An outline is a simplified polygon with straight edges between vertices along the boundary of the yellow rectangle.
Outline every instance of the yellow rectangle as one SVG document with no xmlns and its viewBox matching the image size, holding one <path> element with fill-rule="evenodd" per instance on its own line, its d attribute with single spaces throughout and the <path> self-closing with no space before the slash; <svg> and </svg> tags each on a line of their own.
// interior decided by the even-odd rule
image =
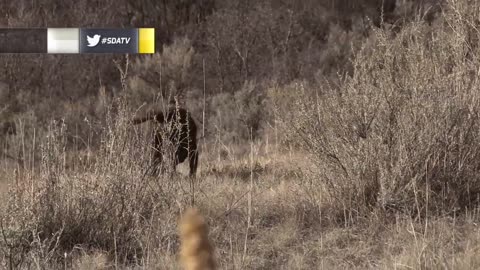
<svg viewBox="0 0 480 270">
<path fill-rule="evenodd" d="M 138 42 L 139 46 L 138 49 L 138 53 L 143 54 L 151 54 L 155 53 L 155 29 L 153 28 L 140 28 L 138 29 L 139 33 L 139 37 Z"/>
</svg>

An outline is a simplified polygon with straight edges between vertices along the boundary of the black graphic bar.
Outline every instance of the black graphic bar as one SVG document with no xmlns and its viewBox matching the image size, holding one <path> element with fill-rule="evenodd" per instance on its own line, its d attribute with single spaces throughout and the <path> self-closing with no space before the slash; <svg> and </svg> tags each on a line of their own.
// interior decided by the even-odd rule
<svg viewBox="0 0 480 270">
<path fill-rule="evenodd" d="M 81 28 L 80 31 L 80 53 L 130 53 L 134 54 L 138 53 L 138 32 L 137 28 L 127 29 Z"/>
<path fill-rule="evenodd" d="M 23 28 L 12 29 L 0 28 L 0 53 L 47 53 L 47 28 L 29 29 L 21 29 Z"/>
</svg>

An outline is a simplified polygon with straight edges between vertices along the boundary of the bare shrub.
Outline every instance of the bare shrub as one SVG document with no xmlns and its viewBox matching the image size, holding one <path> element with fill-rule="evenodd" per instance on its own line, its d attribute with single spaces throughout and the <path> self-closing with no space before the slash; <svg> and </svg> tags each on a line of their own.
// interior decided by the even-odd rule
<svg viewBox="0 0 480 270">
<path fill-rule="evenodd" d="M 258 138 L 262 130 L 262 126 L 269 114 L 264 106 L 265 94 L 265 89 L 260 85 L 254 82 L 245 82 L 244 86 L 240 90 L 233 94 L 228 93 L 224 93 L 213 96 L 210 101 L 210 108 L 211 115 L 207 126 L 211 134 L 220 134 L 219 138 L 223 141 L 235 143 L 243 142 L 253 138 Z"/>
<path fill-rule="evenodd" d="M 477 90 L 480 85 L 477 77 L 479 49 L 469 43 L 472 35 L 478 37 L 478 31 L 471 31 L 479 12 L 464 1 L 450 2 L 443 17 L 430 26 L 418 21 L 407 26 L 395 36 L 384 30 L 377 30 L 355 57 L 353 75 L 344 77 L 339 87 L 323 84 L 315 91 L 306 90 L 304 84 L 299 83 L 294 86 L 297 96 L 296 101 L 287 108 L 278 108 L 283 112 L 292 112 L 282 119 L 289 133 L 301 139 L 301 145 L 311 154 L 316 166 L 313 180 L 307 184 L 317 190 L 317 196 L 350 213 L 364 213 L 372 207 L 399 210 L 417 216 L 424 216 L 430 213 L 450 213 L 477 205 L 480 194 L 480 181 L 477 176 L 480 163 L 479 102 Z"/>
<path fill-rule="evenodd" d="M 149 56 L 138 58 L 133 62 L 131 67 L 133 76 L 129 77 L 129 87 L 127 96 L 132 105 L 138 106 L 147 101 L 167 99 L 183 93 L 187 88 L 191 86 L 189 82 L 189 73 L 192 63 L 192 58 L 195 52 L 189 39 L 185 37 L 177 39 L 169 46 L 164 46 L 162 52 Z"/>
<path fill-rule="evenodd" d="M 175 202 L 182 200 L 177 191 L 178 186 L 174 182 L 161 177 L 151 178 L 143 176 L 144 169 L 148 162 L 148 155 L 145 155 L 149 147 L 150 141 L 141 141 L 142 136 L 136 135 L 129 124 L 131 112 L 121 109 L 118 116 L 114 118 L 108 117 L 107 125 L 101 138 L 102 144 L 93 163 L 78 170 L 68 169 L 67 162 L 65 125 L 52 123 L 45 139 L 39 143 L 41 158 L 37 170 L 26 168 L 23 174 L 11 187 L 9 201 L 2 213 L 3 237 L 1 246 L 8 251 L 4 254 L 12 254 L 13 265 L 23 265 L 39 264 L 49 268 L 60 262 L 64 253 L 69 254 L 74 248 L 79 247 L 89 250 L 93 248 L 107 252 L 110 260 L 119 264 L 138 264 L 152 250 L 167 250 L 176 248 L 175 225 L 163 217 L 174 215 L 178 211 Z M 155 238 L 148 237 L 155 234 Z"/>
</svg>

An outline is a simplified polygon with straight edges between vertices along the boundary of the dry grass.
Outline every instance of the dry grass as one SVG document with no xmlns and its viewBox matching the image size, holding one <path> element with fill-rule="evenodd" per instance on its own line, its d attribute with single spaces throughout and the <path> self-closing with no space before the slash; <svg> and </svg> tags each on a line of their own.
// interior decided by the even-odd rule
<svg viewBox="0 0 480 270">
<path fill-rule="evenodd" d="M 472 35 L 478 37 L 479 33 L 475 19 L 478 15 L 478 9 L 471 6 L 464 1 L 451 1 L 440 18 L 431 26 L 421 22 L 405 25 L 399 33 L 379 30 L 366 41 L 353 59 L 354 75 L 341 77 L 341 85 L 324 84 L 313 86 L 300 82 L 285 88 L 273 88 L 270 93 L 277 107 L 277 116 L 290 140 L 304 149 L 315 163 L 313 177 L 321 181 L 312 180 L 310 184 L 312 191 L 322 205 L 328 204 L 344 207 L 351 217 L 364 217 L 374 208 L 389 212 L 400 212 L 416 217 L 425 217 L 429 215 L 450 215 L 455 212 L 478 207 L 480 192 L 480 182 L 477 171 L 480 165 L 479 117 L 480 113 L 478 69 L 480 65 L 478 46 L 470 40 Z M 292 93 L 296 94 L 292 97 L 282 101 Z"/>
<path fill-rule="evenodd" d="M 480 266 L 474 255 L 480 247 L 480 232 L 477 225 L 478 215 L 472 212 L 470 216 L 432 218 L 427 221 L 417 220 L 398 214 L 390 220 L 374 216 L 354 225 L 348 225 L 332 217 L 330 208 L 318 208 L 298 177 L 309 162 L 294 153 L 279 153 L 268 156 L 262 150 L 254 160 L 261 169 L 254 177 L 251 224 L 247 225 L 249 213 L 247 195 L 249 182 L 235 174 L 227 176 L 209 172 L 203 163 L 201 167 L 201 177 L 198 182 L 196 201 L 203 214 L 203 221 L 193 214 L 193 224 L 209 223 L 210 242 L 215 246 L 218 269 L 391 269 L 396 267 L 402 269 L 445 268 L 445 264 L 452 269 L 474 269 Z M 70 181 L 62 177 L 52 196 L 61 197 L 51 206 L 44 199 L 43 204 L 31 203 L 37 207 L 14 212 L 16 223 L 4 216 L 16 233 L 8 235 L 9 244 L 29 242 L 21 267 L 38 264 L 48 268 L 61 268 L 64 264 L 75 269 L 106 269 L 121 265 L 134 269 L 142 267 L 149 269 L 180 269 L 175 257 L 183 250 L 180 244 L 185 235 L 176 236 L 177 221 L 181 211 L 188 205 L 188 182 L 181 176 L 175 179 L 177 187 L 161 193 L 155 183 L 150 181 L 151 192 L 141 191 L 129 177 L 117 181 L 107 175 L 94 174 L 81 178 L 77 175 Z M 216 165 L 219 171 L 231 170 L 240 171 L 251 161 L 237 157 L 237 161 L 229 164 L 228 160 Z M 46 196 L 42 188 L 34 192 L 29 200 Z M 131 183 L 124 189 L 111 189 L 122 183 Z M 59 233 L 51 237 L 40 232 L 47 230 Z M 214 158 L 215 154 L 205 153 L 207 161 Z M 15 225 L 33 219 L 37 224 L 26 223 Z M 56 244 L 58 234 L 65 238 Z M 72 217 L 68 212 L 77 209 Z M 23 250 L 18 245 L 13 251 Z M 152 199 L 155 205 L 146 203 Z M 67 259 L 62 259 L 66 251 Z M 35 214 L 26 215 L 33 210 Z M 2 251 L 8 252 L 4 245 Z M 169 206 L 161 207 L 166 202 Z M 40 237 L 35 240 L 32 235 Z"/>
<path fill-rule="evenodd" d="M 89 136 L 81 150 L 71 146 L 71 135 L 65 130 L 65 123 L 53 122 L 40 133 L 21 128 L 7 151 L 22 154 L 24 161 L 20 167 L 2 159 L 0 175 L 1 194 L 0 263 L 3 268 L 38 269 L 181 269 L 180 260 L 186 269 L 213 269 L 213 256 L 217 269 L 480 269 L 479 180 L 480 159 L 479 90 L 480 50 L 473 40 L 480 35 L 477 19 L 480 15 L 477 4 L 464 0 L 451 1 L 447 5 L 442 16 L 430 26 L 420 21 L 405 25 L 396 34 L 386 29 L 374 31 L 355 55 L 352 75 L 340 78 L 337 84 L 297 82 L 285 87 L 271 87 L 268 98 L 275 110 L 275 127 L 245 144 L 233 144 L 224 133 L 202 143 L 198 177 L 193 181 L 183 175 L 149 177 L 144 175 L 150 145 L 147 130 L 134 128 L 127 124 L 133 113 L 126 100 L 108 101 L 114 104 L 106 106 L 103 130 L 97 133 L 81 131 Z M 177 228 L 177 220 L 195 197 L 196 210 L 188 210 Z M 262 112 L 264 104 L 248 104 L 254 115 Z M 247 85 L 239 100 L 247 100 L 254 88 Z M 247 124 L 254 125 L 257 119 L 244 119 Z M 218 115 L 217 121 L 228 124 L 228 120 Z M 97 141 L 99 148 L 93 148 L 89 141 Z M 238 113 L 246 118 L 250 113 L 246 110 Z"/>
</svg>

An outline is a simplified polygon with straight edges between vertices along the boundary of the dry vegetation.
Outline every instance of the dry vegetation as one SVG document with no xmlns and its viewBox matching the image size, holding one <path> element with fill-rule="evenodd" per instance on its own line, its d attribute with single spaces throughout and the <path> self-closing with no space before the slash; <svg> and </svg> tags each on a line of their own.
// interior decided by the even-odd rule
<svg viewBox="0 0 480 270">
<path fill-rule="evenodd" d="M 107 13 L 103 18 L 82 13 L 69 17 L 67 12 L 71 7 L 45 1 L 45 6 L 22 0 L 21 10 L 8 3 L 0 3 L 5 19 L 0 26 L 154 26 L 161 30 L 157 41 L 164 46 L 154 56 L 0 56 L 0 128 L 15 123 L 16 131 L 0 133 L 0 269 L 184 269 L 329 269 L 480 269 L 480 46 L 480 3 L 467 0 L 447 0 L 432 6 L 429 1 L 397 1 L 395 10 L 378 8 L 389 1 L 364 0 L 350 5 L 348 1 L 273 1 L 143 1 L 119 1 L 116 9 L 108 9 L 118 1 L 107 0 L 98 10 Z M 200 162 L 196 180 L 186 176 L 187 165 L 181 165 L 174 177 L 144 175 L 150 159 L 151 126 L 130 126 L 132 116 L 173 96 L 178 96 L 199 122 Z M 91 0 L 78 4 L 88 8 Z M 197 210 L 188 210 L 194 201 Z M 97 68 L 78 68 L 78 64 Z M 48 20 L 51 11 L 58 15 Z"/>
</svg>

